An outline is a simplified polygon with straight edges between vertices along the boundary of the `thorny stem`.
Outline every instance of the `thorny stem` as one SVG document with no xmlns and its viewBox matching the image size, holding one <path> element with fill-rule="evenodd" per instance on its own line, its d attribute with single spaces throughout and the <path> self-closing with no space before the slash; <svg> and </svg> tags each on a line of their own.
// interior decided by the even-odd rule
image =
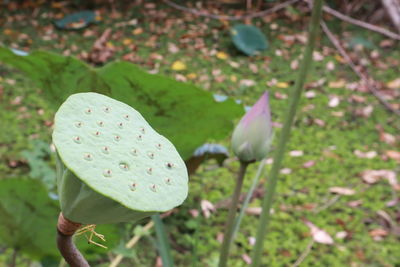
<svg viewBox="0 0 400 267">
<path fill-rule="evenodd" d="M 289 107 L 286 114 L 283 128 L 281 133 L 277 150 L 275 154 L 272 168 L 266 184 L 266 192 L 263 200 L 261 217 L 256 237 L 256 242 L 252 257 L 252 267 L 256 267 L 260 265 L 261 257 L 263 249 L 264 238 L 266 236 L 268 224 L 270 220 L 270 212 L 277 182 L 278 175 L 281 165 L 287 143 L 289 139 L 291 128 L 307 75 L 309 69 L 312 61 L 312 54 L 317 36 L 321 18 L 322 0 L 316 0 L 314 2 L 307 45 L 302 63 L 296 82 L 295 87 L 292 92 L 290 99 Z"/>
<path fill-rule="evenodd" d="M 238 202 L 239 201 L 240 193 L 244 178 L 247 167 L 250 163 L 240 161 L 240 169 L 237 178 L 235 190 L 232 196 L 232 199 L 230 207 L 224 235 L 223 243 L 221 249 L 219 263 L 219 267 L 226 267 L 228 259 L 230 246 L 232 242 L 233 236 L 233 232 L 235 224 L 235 220 Z"/>
</svg>

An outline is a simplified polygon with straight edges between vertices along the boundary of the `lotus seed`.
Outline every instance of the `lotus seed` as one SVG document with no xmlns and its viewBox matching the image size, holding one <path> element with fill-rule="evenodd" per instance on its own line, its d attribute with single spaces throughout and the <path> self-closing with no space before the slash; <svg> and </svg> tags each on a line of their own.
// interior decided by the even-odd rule
<svg viewBox="0 0 400 267">
<path fill-rule="evenodd" d="M 154 153 L 150 152 L 148 152 L 148 156 L 150 159 L 154 159 Z"/>
<path fill-rule="evenodd" d="M 137 149 L 133 149 L 132 148 L 131 153 L 133 156 L 137 156 L 138 152 Z"/>
<path fill-rule="evenodd" d="M 109 107 L 105 107 L 104 110 L 106 113 L 109 113 L 111 109 Z"/>
<path fill-rule="evenodd" d="M 121 139 L 122 138 L 118 135 L 115 135 L 114 138 L 115 141 L 120 141 Z"/>
<path fill-rule="evenodd" d="M 103 172 L 103 175 L 106 177 L 111 177 L 112 173 L 113 172 L 109 169 L 105 169 Z"/>
<path fill-rule="evenodd" d="M 121 162 L 119 165 L 122 170 L 127 171 L 129 170 L 129 167 L 127 163 Z"/>
<path fill-rule="evenodd" d="M 150 184 L 150 189 L 154 192 L 156 192 L 156 186 L 157 185 L 153 184 L 151 186 Z"/>
<path fill-rule="evenodd" d="M 80 144 L 81 144 L 81 138 L 79 136 L 75 136 L 73 139 L 75 143 Z"/>
<path fill-rule="evenodd" d="M 119 124 L 118 122 L 118 127 L 122 129 L 123 127 L 123 123 L 121 121 Z"/>
<path fill-rule="evenodd" d="M 79 128 L 84 124 L 81 122 L 76 122 L 75 125 L 78 129 Z"/>
<path fill-rule="evenodd" d="M 136 190 L 137 186 L 136 182 L 135 184 L 134 182 L 130 187 L 131 190 L 134 191 Z"/>
<path fill-rule="evenodd" d="M 148 168 L 147 171 L 147 173 L 151 175 L 153 170 L 152 168 Z"/>
<path fill-rule="evenodd" d="M 97 122 L 98 126 L 103 127 L 104 126 L 104 122 L 103 121 L 99 121 Z"/>
<path fill-rule="evenodd" d="M 94 132 L 94 135 L 97 136 L 97 137 L 101 135 L 102 134 L 98 131 Z"/>
<path fill-rule="evenodd" d="M 92 112 L 93 111 L 89 108 L 85 110 L 86 115 L 87 114 L 91 114 Z"/>
<path fill-rule="evenodd" d="M 106 154 L 110 153 L 109 152 L 109 147 L 105 146 L 102 147 L 102 152 Z"/>
<path fill-rule="evenodd" d="M 84 159 L 89 161 L 93 160 L 93 156 L 89 153 L 85 153 L 84 155 Z"/>
<path fill-rule="evenodd" d="M 123 117 L 127 120 L 129 120 L 130 116 L 129 118 L 129 114 L 128 116 L 127 114 Z"/>
</svg>

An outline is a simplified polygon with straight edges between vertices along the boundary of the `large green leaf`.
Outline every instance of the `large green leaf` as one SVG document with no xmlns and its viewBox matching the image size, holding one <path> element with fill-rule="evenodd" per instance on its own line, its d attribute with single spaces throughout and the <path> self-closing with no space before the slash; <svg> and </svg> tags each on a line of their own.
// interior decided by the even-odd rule
<svg viewBox="0 0 400 267">
<path fill-rule="evenodd" d="M 260 29 L 251 25 L 239 24 L 235 25 L 231 31 L 232 40 L 237 49 L 249 56 L 255 55 L 268 48 L 267 40 L 265 36 Z"/>
<path fill-rule="evenodd" d="M 137 66 L 127 62 L 119 62 L 111 63 L 99 69 L 95 69 L 72 57 L 66 57 L 46 52 L 34 52 L 26 56 L 18 55 L 8 49 L 0 48 L 0 62 L 13 66 L 22 71 L 36 82 L 43 91 L 44 97 L 56 107 L 64 101 L 70 95 L 74 93 L 92 91 L 104 94 L 126 103 L 140 112 L 157 132 L 167 137 L 176 147 L 185 160 L 191 156 L 195 149 L 210 140 L 216 140 L 224 138 L 232 131 L 233 126 L 232 121 L 243 114 L 243 109 L 231 99 L 220 102 L 216 102 L 211 94 L 191 84 L 178 82 L 174 80 L 160 75 L 153 75 L 146 72 Z"/>
<path fill-rule="evenodd" d="M 44 51 L 36 51 L 24 56 L 19 55 L 9 49 L 0 47 L 0 62 L 14 67 L 23 72 L 37 84 L 43 91 L 44 96 L 57 108 L 69 95 L 76 93 L 91 91 L 109 95 L 109 88 L 91 67 L 76 58 L 69 56 L 67 57 Z"/>
<path fill-rule="evenodd" d="M 10 247 L 20 250 L 37 258 L 45 256 L 59 256 L 55 244 L 55 239 L 57 219 L 59 210 L 57 201 L 50 199 L 43 184 L 39 180 L 14 178 L 15 179 L 0 179 L 0 241 Z"/>
<path fill-rule="evenodd" d="M 56 230 L 57 220 L 59 212 L 58 201 L 51 199 L 48 195 L 46 188 L 41 181 L 35 179 L 17 178 L 11 179 L 0 179 L 0 244 L 5 244 L 9 247 L 17 249 L 38 259 L 43 258 L 59 258 L 60 256 L 56 246 Z M 117 246 L 121 237 L 117 225 L 101 225 L 96 228 L 96 232 L 104 235 L 106 239 L 106 243 L 94 238 L 94 241 L 102 244 L 110 248 Z M 88 260 L 95 259 L 101 254 L 106 254 L 108 250 L 88 243 L 84 236 L 78 236 L 76 240 L 77 245 Z M 90 232 L 86 234 L 89 236 Z"/>
<path fill-rule="evenodd" d="M 170 78 L 159 75 L 149 74 L 138 67 L 127 62 L 116 62 L 107 65 L 99 70 L 99 73 L 106 83 L 110 85 L 111 89 L 111 96 L 116 99 L 126 103 L 140 112 L 152 126 L 157 131 L 167 137 L 177 148 L 183 158 L 188 160 L 195 149 L 204 143 L 209 139 L 222 139 L 231 132 L 233 126 L 232 120 L 242 114 L 243 110 L 241 106 L 236 104 L 233 100 L 227 100 L 223 102 L 217 103 L 211 94 L 190 84 L 178 82 Z"/>
</svg>

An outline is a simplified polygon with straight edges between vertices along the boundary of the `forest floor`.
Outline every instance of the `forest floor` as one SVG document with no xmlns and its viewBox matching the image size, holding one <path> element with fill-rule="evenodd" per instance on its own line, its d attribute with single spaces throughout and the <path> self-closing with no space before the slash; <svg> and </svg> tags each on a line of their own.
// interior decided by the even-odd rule
<svg viewBox="0 0 400 267">
<path fill-rule="evenodd" d="M 313 56 L 314 62 L 303 96 L 279 179 L 270 232 L 265 242 L 266 253 L 263 262 L 269 266 L 292 266 L 304 251 L 311 247 L 301 266 L 400 266 L 400 207 L 398 174 L 400 158 L 399 118 L 383 106 L 351 70 L 326 36 L 322 36 Z M 236 23 L 200 17 L 178 11 L 168 6 L 149 2 L 138 6 L 117 4 L 113 12 L 108 5 L 95 7 L 101 19 L 94 25 L 77 31 L 59 30 L 53 26 L 53 20 L 80 9 L 67 1 L 22 8 L 0 10 L 0 45 L 26 51 L 43 50 L 74 56 L 98 65 L 115 60 L 126 60 L 139 65 L 147 70 L 197 85 L 207 91 L 241 100 L 249 107 L 268 89 L 270 93 L 270 104 L 278 138 L 290 92 L 294 83 L 304 47 L 309 14 L 305 6 L 290 7 L 261 19 L 253 19 L 252 23 L 262 29 L 269 41 L 269 49 L 255 57 L 247 57 L 239 53 L 232 44 L 228 29 Z M 165 219 L 170 236 L 176 266 L 189 266 L 196 261 L 198 266 L 215 266 L 218 259 L 218 250 L 227 212 L 224 202 L 232 193 L 238 165 L 232 154 L 221 168 L 211 160 L 191 177 L 189 197 L 176 214 Z M 21 152 L 25 150 L 35 150 L 34 139 L 50 144 L 53 111 L 40 95 L 40 90 L 21 74 L 0 64 L 0 177 L 14 177 L 29 174 L 29 168 Z M 325 16 L 326 23 L 338 37 L 356 63 L 366 69 L 386 100 L 399 110 L 400 80 L 400 51 L 398 43 L 379 34 Z M 271 162 L 268 158 L 267 167 L 232 249 L 230 266 L 245 266 L 248 262 L 257 228 L 263 188 Z M 144 239 L 135 246 L 135 253 L 129 260 L 140 266 L 154 266 L 154 252 L 148 248 L 153 246 L 151 239 Z M 334 243 L 329 245 L 315 242 L 308 226 L 310 222 L 333 238 Z M 247 192 L 259 163 L 252 165 L 245 181 L 243 191 Z M 100 49 L 92 49 L 103 34 L 104 41 Z M 3 260 L 11 254 L 11 250 L 4 250 Z M 98 266 L 107 266 L 104 256 Z M 229 138 L 222 143 L 229 148 Z M 193 216 L 198 208 L 200 216 Z M 54 167 L 54 159 L 49 164 Z"/>
</svg>

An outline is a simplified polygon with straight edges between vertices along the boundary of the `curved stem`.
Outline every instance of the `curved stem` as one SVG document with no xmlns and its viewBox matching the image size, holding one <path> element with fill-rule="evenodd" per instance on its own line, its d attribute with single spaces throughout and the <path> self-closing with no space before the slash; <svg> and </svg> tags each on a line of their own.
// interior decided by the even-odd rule
<svg viewBox="0 0 400 267">
<path fill-rule="evenodd" d="M 61 232 L 57 230 L 57 245 L 59 250 L 66 261 L 71 267 L 88 267 L 90 266 L 86 260 L 76 247 L 73 242 L 72 237 L 72 235 L 65 235 L 61 233 Z"/>
<path fill-rule="evenodd" d="M 64 217 L 60 212 L 57 225 L 57 245 L 60 252 L 64 258 L 67 263 L 72 267 L 88 267 L 90 266 L 86 260 L 77 248 L 73 242 L 72 238 L 77 229 L 78 229 L 82 224 L 71 221 Z"/>
<path fill-rule="evenodd" d="M 277 182 L 279 172 L 287 143 L 289 140 L 291 128 L 304 85 L 312 60 L 312 54 L 317 37 L 321 16 L 322 0 L 315 0 L 313 7 L 308 38 L 308 42 L 300 70 L 296 82 L 294 90 L 292 92 L 290 99 L 289 107 L 286 114 L 283 128 L 281 133 L 277 150 L 275 154 L 272 168 L 266 184 L 266 192 L 262 204 L 262 211 L 256 237 L 256 242 L 253 253 L 251 266 L 254 267 L 260 266 L 261 256 L 262 255 L 264 239 L 266 235 L 268 226 L 270 219 L 270 212 Z"/>
<path fill-rule="evenodd" d="M 223 267 L 227 266 L 227 264 L 229 253 L 230 246 L 232 242 L 233 236 L 232 236 L 234 228 L 237 208 L 238 203 L 245 173 L 249 163 L 240 161 L 240 168 L 237 179 L 234 193 L 232 197 L 232 201 L 229 210 L 228 218 L 225 230 L 223 242 L 221 249 L 220 257 L 219 262 L 219 267 Z"/>
</svg>

